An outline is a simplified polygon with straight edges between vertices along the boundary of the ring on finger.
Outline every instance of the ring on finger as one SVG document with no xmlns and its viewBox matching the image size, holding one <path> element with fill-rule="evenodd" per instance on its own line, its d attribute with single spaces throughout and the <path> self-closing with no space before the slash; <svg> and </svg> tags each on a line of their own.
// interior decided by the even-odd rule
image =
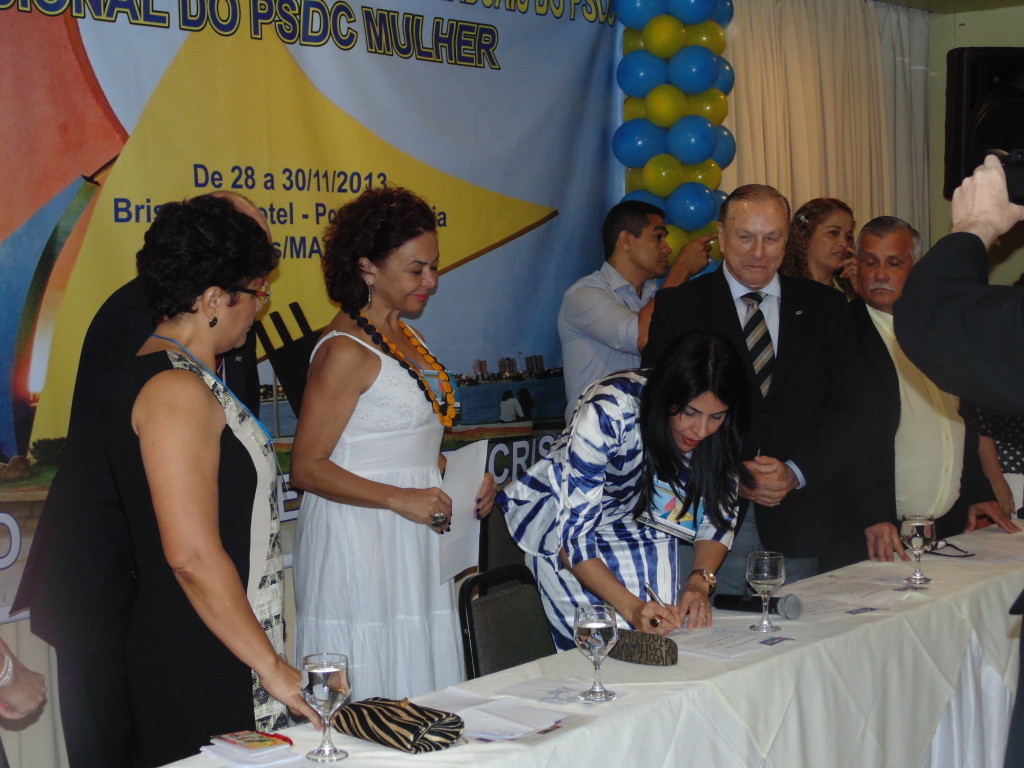
<svg viewBox="0 0 1024 768">
<path fill-rule="evenodd" d="M 446 526 L 449 521 L 449 515 L 439 512 L 432 515 L 430 519 L 430 527 L 440 528 Z"/>
<path fill-rule="evenodd" d="M 661 623 L 661 620 L 657 618 L 651 618 L 649 621 L 650 625 L 655 628 L 659 627 Z"/>
</svg>

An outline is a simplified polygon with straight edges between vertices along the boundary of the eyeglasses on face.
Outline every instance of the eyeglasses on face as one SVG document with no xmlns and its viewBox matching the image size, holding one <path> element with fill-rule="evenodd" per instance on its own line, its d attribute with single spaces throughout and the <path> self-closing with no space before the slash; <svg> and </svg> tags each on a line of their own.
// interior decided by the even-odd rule
<svg viewBox="0 0 1024 768">
<path fill-rule="evenodd" d="M 270 299 L 271 295 L 271 290 L 268 282 L 264 282 L 260 289 L 253 289 L 241 287 L 234 289 L 236 292 L 243 293 L 254 296 L 257 298 L 261 305 L 266 305 Z"/>
</svg>

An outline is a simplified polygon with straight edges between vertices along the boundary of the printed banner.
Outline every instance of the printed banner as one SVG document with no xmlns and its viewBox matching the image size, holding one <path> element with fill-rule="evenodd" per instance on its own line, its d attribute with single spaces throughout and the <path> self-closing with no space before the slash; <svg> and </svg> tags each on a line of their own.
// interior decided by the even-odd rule
<svg viewBox="0 0 1024 768">
<path fill-rule="evenodd" d="M 275 382 L 287 378 L 303 342 L 337 312 L 325 295 L 320 269 L 321 233 L 335 210 L 367 187 L 404 185 L 424 197 L 438 213 L 442 278 L 422 317 L 410 319 L 460 385 L 461 417 L 448 441 L 502 437 L 488 463 L 505 478 L 537 447 L 534 427 L 556 430 L 565 405 L 555 320 L 563 289 L 600 263 L 599 226 L 606 209 L 621 195 L 621 173 L 611 161 L 610 140 L 622 106 L 613 79 L 619 49 L 608 0 L 391 0 L 378 6 L 326 0 L 0 0 L 0 146 L 9 189 L 0 215 L 0 461 L 8 463 L 0 475 L 0 606 L 10 602 L 67 426 L 79 354 L 88 323 L 107 296 L 134 276 L 134 256 L 161 202 L 219 190 L 239 191 L 265 210 L 281 260 L 260 335 L 261 377 L 268 397 L 260 413 L 273 432 L 287 439 L 296 419 Z M 510 389 L 524 415 L 503 425 L 501 400 Z"/>
</svg>

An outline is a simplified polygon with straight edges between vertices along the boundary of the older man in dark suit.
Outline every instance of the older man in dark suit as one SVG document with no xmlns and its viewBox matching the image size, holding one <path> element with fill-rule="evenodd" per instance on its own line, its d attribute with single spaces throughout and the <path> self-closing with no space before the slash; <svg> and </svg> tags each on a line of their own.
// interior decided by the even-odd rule
<svg viewBox="0 0 1024 768">
<path fill-rule="evenodd" d="M 724 265 L 720 270 L 662 292 L 654 310 L 649 341 L 643 352 L 644 365 L 653 365 L 667 344 L 678 335 L 692 329 L 713 329 L 725 334 L 748 361 L 752 422 L 744 442 L 743 456 L 755 482 L 740 489 L 741 497 L 750 501 L 735 544 L 718 574 L 722 591 L 745 591 L 745 564 L 748 551 L 765 548 L 783 553 L 787 560 L 787 580 L 792 581 L 817 573 L 819 556 L 828 550 L 835 531 L 834 518 L 845 504 L 838 492 L 837 476 L 855 454 L 861 436 L 858 426 L 872 411 L 857 365 L 855 334 L 843 294 L 813 281 L 778 276 L 789 227 L 789 202 L 775 188 L 748 184 L 735 190 L 721 206 L 719 232 Z"/>
</svg>

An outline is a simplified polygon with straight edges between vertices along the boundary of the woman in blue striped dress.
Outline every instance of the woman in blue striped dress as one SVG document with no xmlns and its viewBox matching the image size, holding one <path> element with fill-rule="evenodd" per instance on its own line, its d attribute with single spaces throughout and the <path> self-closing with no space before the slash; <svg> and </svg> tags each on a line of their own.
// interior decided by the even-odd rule
<svg viewBox="0 0 1024 768">
<path fill-rule="evenodd" d="M 561 650 L 573 649 L 573 623 L 576 606 L 605 602 L 616 608 L 622 626 L 663 635 L 686 621 L 691 628 L 711 625 L 709 596 L 716 572 L 732 542 L 737 510 L 737 487 L 745 472 L 739 458 L 740 427 L 745 421 L 746 381 L 741 358 L 724 335 L 700 330 L 679 337 L 654 370 L 623 371 L 599 380 L 585 392 L 568 427 L 553 444 L 550 453 L 502 491 L 496 500 L 537 581 L 556 645 Z M 680 587 L 677 571 L 677 543 L 673 535 L 637 521 L 637 515 L 655 506 L 666 507 L 655 480 L 664 480 L 682 508 L 673 518 L 693 516 L 694 570 Z M 645 585 L 649 585 L 668 607 L 646 599 Z"/>
</svg>

